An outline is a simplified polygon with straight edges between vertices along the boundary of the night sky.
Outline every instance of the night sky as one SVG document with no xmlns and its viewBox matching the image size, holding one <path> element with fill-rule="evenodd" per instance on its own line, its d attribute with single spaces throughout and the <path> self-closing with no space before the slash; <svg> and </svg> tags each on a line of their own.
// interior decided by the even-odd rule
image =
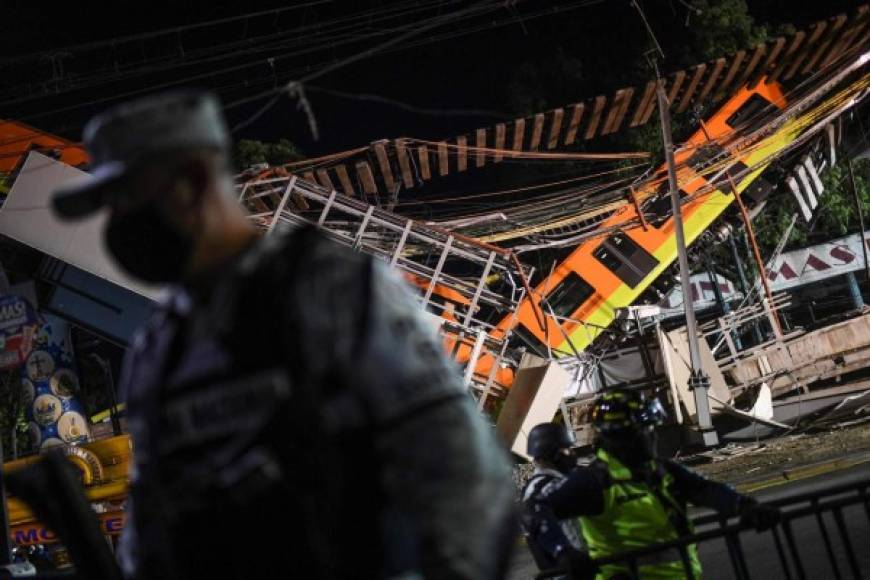
<svg viewBox="0 0 870 580">
<path fill-rule="evenodd" d="M 86 118 L 124 97 L 145 94 L 161 84 L 217 89 L 225 104 L 247 98 L 378 44 L 435 16 L 466 8 L 473 2 L 393 1 L 363 0 L 352 2 L 314 0 L 292 3 L 265 0 L 219 4 L 204 1 L 83 3 L 42 3 L 14 0 L 3 4 L 0 96 L 0 118 L 20 120 L 77 141 Z M 380 55 L 343 68 L 314 81 L 311 85 L 353 94 L 374 94 L 421 108 L 452 110 L 449 114 L 426 115 L 368 101 L 338 97 L 311 89 L 306 93 L 317 121 L 321 139 L 314 142 L 305 116 L 296 109 L 296 101 L 285 96 L 261 118 L 235 134 L 235 138 L 291 139 L 307 154 L 315 155 L 367 144 L 374 139 L 401 136 L 439 139 L 515 116 L 519 111 L 510 91 L 524 71 L 541 67 L 561 52 L 581 61 L 582 83 L 560 88 L 558 74 L 551 74 L 541 105 L 552 107 L 618 88 L 620 78 L 638 74 L 629 65 L 650 46 L 637 13 L 626 0 L 530 0 L 499 3 L 496 10 L 429 30 Z M 749 0 L 750 11 L 758 23 L 803 25 L 842 12 L 853 13 L 858 0 Z M 677 55 L 692 21 L 688 0 L 645 0 L 642 4 L 666 53 L 673 56 L 662 65 L 665 71 L 682 68 Z M 298 7 L 275 15 L 261 16 L 137 40 L 123 40 L 128 36 L 287 6 Z M 208 63 L 186 66 L 184 59 L 226 43 L 238 43 L 239 50 Z M 232 126 L 247 118 L 264 104 L 265 99 L 231 108 L 227 113 Z M 336 34 L 336 20 L 351 18 L 368 23 L 328 42 L 322 35 Z M 258 43 L 244 41 L 274 34 L 283 43 L 264 51 L 254 51 Z M 606 79 L 598 67 L 625 61 L 625 70 L 609 66 Z M 130 76 L 120 80 L 112 76 L 124 72 Z M 395 17 L 379 21 L 387 11 Z"/>
</svg>

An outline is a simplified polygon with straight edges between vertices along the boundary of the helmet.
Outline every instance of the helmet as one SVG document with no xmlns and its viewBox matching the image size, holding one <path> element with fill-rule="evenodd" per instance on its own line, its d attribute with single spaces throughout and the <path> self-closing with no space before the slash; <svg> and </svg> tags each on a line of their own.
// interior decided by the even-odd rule
<svg viewBox="0 0 870 580">
<path fill-rule="evenodd" d="M 529 433 L 527 441 L 527 454 L 536 459 L 553 457 L 560 449 L 569 448 L 574 444 L 573 438 L 565 426 L 552 423 L 543 423 L 534 427 Z"/>
<path fill-rule="evenodd" d="M 595 402 L 592 413 L 592 420 L 596 431 L 605 436 L 622 433 L 642 427 L 653 427 L 662 424 L 667 415 L 658 398 L 647 399 L 641 391 L 627 390 L 607 391 Z"/>
</svg>

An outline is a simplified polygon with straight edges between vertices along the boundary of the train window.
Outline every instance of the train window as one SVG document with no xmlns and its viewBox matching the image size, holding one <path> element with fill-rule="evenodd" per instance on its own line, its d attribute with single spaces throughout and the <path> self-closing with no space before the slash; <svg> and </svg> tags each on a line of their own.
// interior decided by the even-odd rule
<svg viewBox="0 0 870 580">
<path fill-rule="evenodd" d="M 754 93 L 725 121 L 730 127 L 735 128 L 745 123 L 762 111 L 773 104 L 758 93 Z"/>
<path fill-rule="evenodd" d="M 657 189 L 657 194 L 647 201 L 643 209 L 646 219 L 652 226 L 658 228 L 670 218 L 672 211 L 672 205 L 669 190 L 669 183 L 666 179 Z M 680 198 L 684 199 L 688 197 L 687 191 L 679 189 Z"/>
<path fill-rule="evenodd" d="M 631 258 L 636 253 L 641 250 L 640 246 L 636 244 L 633 240 L 624 234 L 617 234 L 608 239 L 608 243 L 618 251 L 626 258 Z"/>
<path fill-rule="evenodd" d="M 594 288 L 573 271 L 569 271 L 563 280 L 547 295 L 546 300 L 549 306 L 556 316 L 569 317 L 573 315 L 595 292 Z"/>
<path fill-rule="evenodd" d="M 549 354 L 546 344 L 542 341 L 529 329 L 522 323 L 518 323 L 513 331 L 528 348 L 534 353 L 543 358 L 547 358 Z"/>
<path fill-rule="evenodd" d="M 773 185 L 768 181 L 761 177 L 757 177 L 748 188 L 742 192 L 742 197 L 747 198 L 752 201 L 752 205 L 757 205 L 766 199 L 773 189 Z"/>
<path fill-rule="evenodd" d="M 625 283 L 634 289 L 658 264 L 658 260 L 625 234 L 616 234 L 604 242 L 592 255 Z"/>
<path fill-rule="evenodd" d="M 635 302 L 642 304 L 659 304 L 665 299 L 671 290 L 676 284 L 677 280 L 673 275 L 666 272 L 658 276 L 641 295 Z"/>
<path fill-rule="evenodd" d="M 743 174 L 748 167 L 746 164 L 738 160 L 717 176 L 715 180 L 715 184 L 718 189 L 724 193 L 729 194 L 734 194 L 734 189 L 731 183 L 735 186 L 747 176 Z"/>
<path fill-rule="evenodd" d="M 724 151 L 722 147 L 716 144 L 708 144 L 698 147 L 692 155 L 684 162 L 695 171 L 700 173 L 704 169 Z"/>
<path fill-rule="evenodd" d="M 646 203 L 643 210 L 648 223 L 658 228 L 667 220 L 670 215 L 670 211 L 672 207 L 670 197 L 665 195 L 656 196 Z"/>
<path fill-rule="evenodd" d="M 594 256 L 610 270 L 614 273 L 623 266 L 623 261 L 617 254 L 603 245 L 594 252 Z"/>
</svg>

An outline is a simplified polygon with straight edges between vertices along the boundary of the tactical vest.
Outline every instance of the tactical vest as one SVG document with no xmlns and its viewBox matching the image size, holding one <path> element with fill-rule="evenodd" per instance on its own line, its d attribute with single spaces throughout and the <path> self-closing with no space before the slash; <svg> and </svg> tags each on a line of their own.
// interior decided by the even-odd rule
<svg viewBox="0 0 870 580">
<path fill-rule="evenodd" d="M 358 573 L 377 578 L 382 550 L 379 533 L 377 467 L 368 433 L 331 433 L 322 420 L 330 397 L 346 391 L 348 376 L 310 377 L 308 370 L 312 347 L 302 344 L 313 335 L 297 314 L 300 308 L 312 308 L 310 297 L 296 296 L 293 278 L 313 275 L 304 258 L 312 245 L 322 241 L 313 231 L 301 230 L 293 235 L 266 239 L 245 258 L 254 262 L 218 283 L 214 294 L 226 306 L 212 309 L 216 328 L 190 338 L 191 322 L 165 315 L 154 320 L 132 365 L 133 394 L 130 423 L 137 445 L 138 482 L 131 490 L 142 564 L 137 577 L 166 579 L 204 577 L 261 578 L 286 575 L 316 579 L 346 578 Z M 365 270 L 364 257 L 350 254 L 345 267 Z M 135 436 L 139 424 L 148 429 Z"/>
<path fill-rule="evenodd" d="M 666 471 L 661 474 L 661 483 L 654 489 L 645 482 L 633 477 L 631 471 L 606 451 L 600 448 L 597 452 L 598 460 L 606 467 L 609 477 L 609 485 L 604 491 L 604 511 L 599 515 L 581 517 L 581 528 L 591 556 L 596 559 L 646 547 L 657 543 L 675 540 L 684 534 L 692 533 L 692 526 L 685 513 L 685 504 L 677 500 L 674 493 L 674 478 Z M 639 562 L 640 577 L 645 579 L 665 579 L 688 578 L 682 560 L 676 548 L 642 558 Z M 627 564 L 603 566 L 597 578 L 603 580 L 627 575 L 629 568 Z M 692 545 L 687 548 L 694 579 L 700 578 L 701 568 L 696 546 Z"/>
<path fill-rule="evenodd" d="M 535 538 L 533 529 L 528 529 L 524 522 L 523 527 L 527 545 L 539 570 L 545 570 L 556 566 L 557 562 L 538 542 Z M 537 473 L 530 478 L 524 488 L 522 496 L 523 501 L 540 495 L 547 487 L 563 478 L 547 473 Z M 581 538 L 582 534 L 579 519 L 570 518 L 559 522 L 563 534 L 570 547 L 579 550 L 584 549 Z"/>
</svg>

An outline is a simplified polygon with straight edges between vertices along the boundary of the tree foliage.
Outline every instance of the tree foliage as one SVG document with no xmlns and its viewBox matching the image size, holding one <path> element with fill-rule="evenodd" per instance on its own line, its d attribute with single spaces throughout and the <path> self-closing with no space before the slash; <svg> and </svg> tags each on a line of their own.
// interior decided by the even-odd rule
<svg viewBox="0 0 870 580">
<path fill-rule="evenodd" d="M 20 373 L 18 368 L 10 370 L 0 371 L 0 424 L 0 443 L 2 447 L 3 460 L 7 461 L 30 451 L 30 444 L 27 419 Z"/>
<path fill-rule="evenodd" d="M 584 65 L 580 58 L 562 47 L 556 47 L 552 56 L 543 63 L 539 62 L 525 61 L 518 66 L 508 87 L 509 103 L 514 112 L 526 116 L 532 115 L 553 106 L 555 99 L 566 92 L 575 90 L 582 84 L 584 77 Z"/>
<path fill-rule="evenodd" d="M 267 163 L 271 165 L 279 165 L 302 159 L 303 155 L 291 141 L 284 139 L 272 143 L 255 140 L 244 139 L 237 142 L 233 154 L 233 160 L 235 167 L 241 170 L 257 164 Z"/>
<path fill-rule="evenodd" d="M 768 37 L 767 27 L 757 25 L 750 14 L 745 0 L 693 0 L 692 5 L 697 8 L 698 12 L 689 13 L 690 22 L 687 49 L 683 56 L 688 58 L 685 64 L 691 64 L 717 58 L 757 44 L 766 41 Z"/>
<path fill-rule="evenodd" d="M 604 90 L 610 90 L 631 84 L 641 84 L 653 78 L 646 51 L 652 47 L 638 13 L 628 8 L 624 17 L 637 20 L 633 43 L 607 42 L 605 49 L 593 52 L 576 49 L 571 39 L 553 35 L 541 40 L 545 48 L 536 53 L 530 53 L 529 60 L 518 65 L 509 92 L 509 105 L 519 114 L 527 115 L 565 104 Z M 645 14 L 668 59 L 660 63 L 662 74 L 750 48 L 773 37 L 795 32 L 792 25 L 773 26 L 755 21 L 745 0 L 693 0 L 689 3 L 672 4 L 671 14 L 648 3 Z M 820 202 L 819 215 L 811 230 L 799 220 L 790 237 L 788 245 L 814 243 L 856 231 L 858 224 L 845 164 L 841 163 L 822 175 L 826 191 Z M 753 220 L 763 255 L 768 256 L 777 245 L 798 208 L 782 182 L 767 207 Z M 653 167 L 663 162 L 661 132 L 658 123 L 653 120 L 643 126 L 595 141 L 595 147 L 611 147 L 626 150 L 648 151 L 653 154 Z M 706 104 L 706 108 L 696 107 L 679 115 L 672 112 L 672 126 L 675 142 L 679 143 L 698 127 L 698 120 L 709 116 L 717 105 Z M 870 211 L 870 161 L 855 163 L 856 180 L 862 201 Z M 684 24 L 679 34 L 663 34 L 666 30 L 674 31 L 674 25 L 665 21 L 677 16 Z M 582 26 L 577 35 L 597 33 L 592 25 Z"/>
<path fill-rule="evenodd" d="M 627 3 L 623 14 L 627 22 L 622 27 L 604 26 L 592 21 L 579 21 L 575 33 L 568 35 L 556 34 L 546 35 L 528 51 L 527 59 L 518 64 L 508 91 L 508 105 L 517 113 L 527 115 L 571 102 L 599 91 L 611 90 L 625 85 L 642 83 L 654 77 L 646 51 L 653 47 L 639 14 Z M 769 33 L 768 27 L 756 24 L 748 10 L 746 0 L 695 0 L 690 4 L 697 9 L 683 9 L 679 15 L 651 6 L 646 12 L 651 27 L 664 47 L 666 58 L 660 65 L 663 74 L 741 50 L 767 40 Z M 601 50 L 589 51 L 587 42 L 590 37 L 602 39 Z M 685 15 L 684 26 L 678 28 L 678 34 L 668 33 L 674 29 L 673 18 Z M 611 30 L 619 30 L 625 41 L 608 34 Z M 629 139 L 643 129 L 624 133 Z"/>
<path fill-rule="evenodd" d="M 819 201 L 818 215 L 811 228 L 800 220 L 793 230 L 787 243 L 791 246 L 807 245 L 842 236 L 859 230 L 860 225 L 849 178 L 847 163 L 844 159 L 822 174 L 824 192 Z M 773 203 L 769 203 L 755 221 L 756 235 L 763 253 L 767 254 L 774 249 L 785 232 L 792 215 L 799 211 L 796 202 L 790 194 L 780 192 Z M 870 227 L 870 177 L 870 160 L 861 160 L 853 163 L 856 187 L 864 215 L 865 227 Z"/>
</svg>

